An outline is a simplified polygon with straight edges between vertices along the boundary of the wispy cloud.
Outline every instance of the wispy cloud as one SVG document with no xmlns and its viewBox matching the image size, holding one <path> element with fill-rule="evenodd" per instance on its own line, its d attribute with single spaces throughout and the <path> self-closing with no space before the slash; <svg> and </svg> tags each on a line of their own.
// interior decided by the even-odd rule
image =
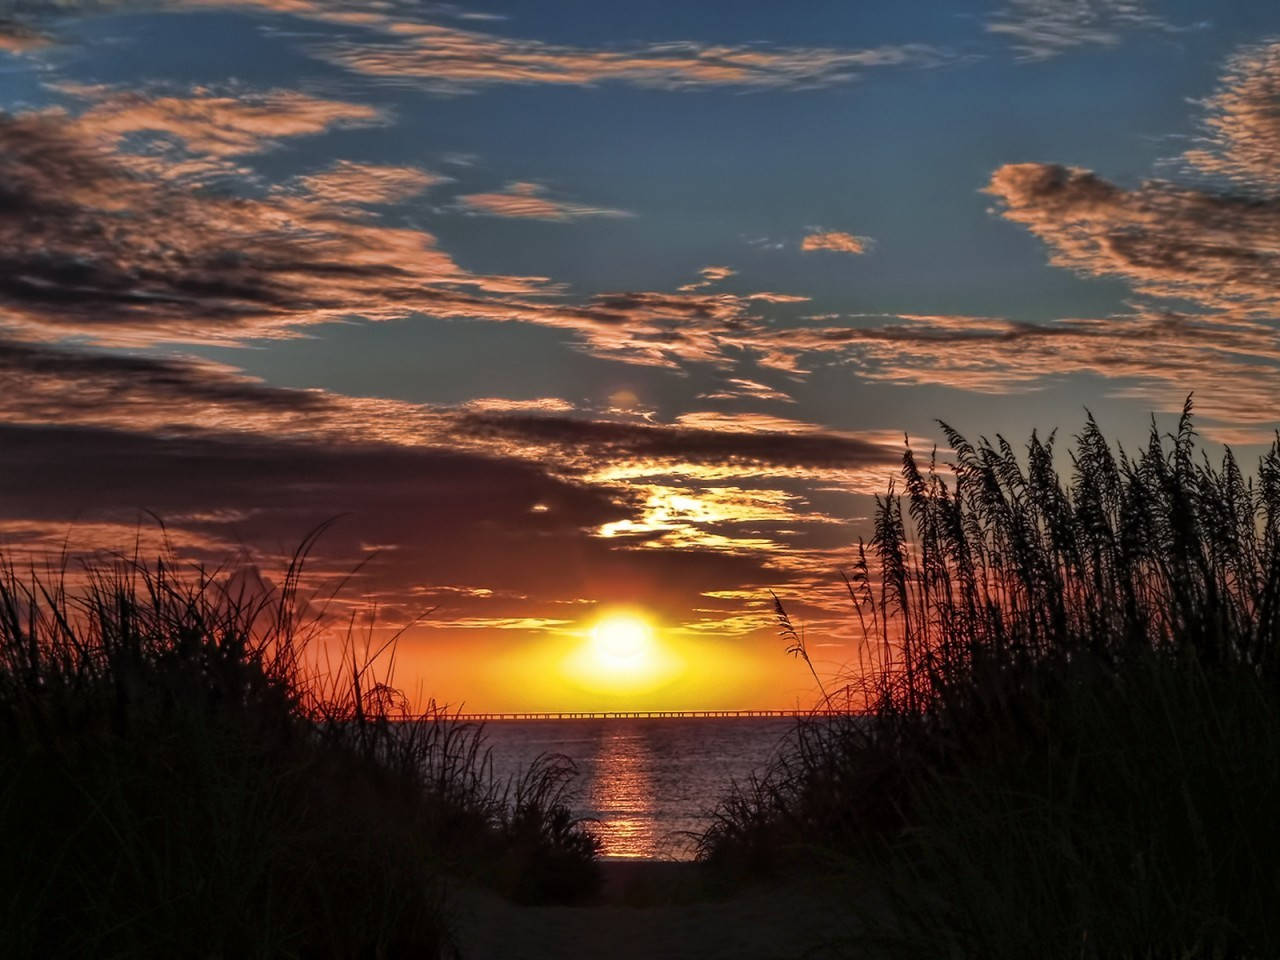
<svg viewBox="0 0 1280 960">
<path fill-rule="evenodd" d="M 842 472 L 892 463 L 895 455 L 878 436 L 871 440 L 797 420 L 755 413 L 689 412 L 666 424 L 625 417 L 599 418 L 554 397 L 528 401 L 488 398 L 453 406 L 433 406 L 382 398 L 353 397 L 321 390 L 299 390 L 272 386 L 224 365 L 189 357 L 132 356 L 0 340 L 0 374 L 9 388 L 0 399 L 0 422 L 45 427 L 88 427 L 169 437 L 234 436 L 335 447 L 376 445 L 440 450 L 525 461 L 568 478 L 616 479 L 668 474 L 707 478 L 785 476 L 826 480 Z"/>
<path fill-rule="evenodd" d="M 1280 41 L 1245 48 L 1230 59 L 1217 92 L 1201 103 L 1208 113 L 1203 122 L 1208 143 L 1185 153 L 1185 158 L 1197 168 L 1273 194 L 1280 192 Z"/>
<path fill-rule="evenodd" d="M 326 170 L 297 178 L 297 183 L 310 197 L 344 210 L 359 206 L 392 204 L 412 198 L 439 184 L 450 182 L 450 178 L 414 167 L 355 163 L 348 161 L 338 161 Z"/>
<path fill-rule="evenodd" d="M 511 294 L 551 291 L 538 279 L 473 275 L 458 266 L 427 232 L 347 219 L 325 196 L 274 192 L 256 196 L 195 188 L 174 175 L 183 165 L 124 153 L 77 119 L 56 113 L 0 115 L 0 168 L 6 200 L 0 213 L 0 318 L 37 336 L 83 335 L 105 343 L 233 341 L 256 336 L 283 336 L 300 326 L 359 314 L 372 319 L 400 318 L 416 310 L 463 308 L 472 298 L 463 289 Z"/>
<path fill-rule="evenodd" d="M 39 31 L 17 21 L 0 17 L 0 52 L 20 55 L 47 46 L 50 42 L 49 38 Z"/>
<path fill-rule="evenodd" d="M 1074 48 L 1088 46 L 1113 46 L 1119 43 L 1124 32 L 1139 29 L 1171 32 L 1180 29 L 1161 17 L 1148 11 L 1144 0 L 1008 0 L 1004 6 L 986 21 L 987 32 L 1006 37 L 1021 59 L 1033 61 L 1049 59 Z"/>
<path fill-rule="evenodd" d="M 1232 429 L 1238 441 L 1247 434 L 1256 442 L 1268 436 L 1275 423 L 1274 399 L 1280 392 L 1280 338 L 1274 324 L 1212 315 L 1193 315 L 1147 310 L 1128 315 L 1093 319 L 1066 319 L 1048 323 L 1022 323 L 1000 318 L 960 316 L 903 317 L 886 324 L 777 331 L 775 335 L 789 355 L 836 356 L 856 363 L 863 378 L 905 385 L 932 384 L 969 392 L 1004 395 L 1039 389 L 1066 376 L 1088 374 L 1112 381 L 1112 396 L 1129 396 L 1156 410 L 1178 410 L 1188 391 L 1199 390 L 1197 402 L 1208 432 Z"/>
<path fill-rule="evenodd" d="M 714 391 L 700 394 L 699 399 L 733 400 L 745 399 L 794 403 L 795 399 L 785 392 L 753 379 L 740 377 L 731 377 L 725 379 Z"/>
<path fill-rule="evenodd" d="M 835 252 L 858 255 L 866 252 L 866 238 L 839 231 L 816 231 L 808 234 L 802 239 L 801 250 L 805 252 L 822 251 Z"/>
<path fill-rule="evenodd" d="M 1223 188 L 1150 180 L 1131 187 L 1117 185 L 1089 170 L 1048 163 L 1007 164 L 995 170 L 985 191 L 997 199 L 996 213 L 1024 227 L 1048 246 L 1050 262 L 1088 276 L 1125 280 L 1140 299 L 1125 313 L 1098 318 L 1067 318 L 1045 323 L 1027 323 L 1001 317 L 899 315 L 882 324 L 855 317 L 847 326 L 803 326 L 743 332 L 763 366 L 803 373 L 807 365 L 833 360 L 856 363 L 863 378 L 901 384 L 932 384 L 969 392 L 1003 394 L 1039 389 L 1066 376 L 1088 375 L 1108 380 L 1110 395 L 1127 397 L 1159 410 L 1177 410 L 1188 391 L 1196 390 L 1206 433 L 1240 443 L 1267 440 L 1275 424 L 1275 398 L 1280 391 L 1280 201 L 1272 188 L 1280 181 L 1278 122 L 1277 46 L 1251 47 L 1231 59 L 1220 91 L 1205 102 L 1212 148 L 1188 156 L 1199 168 L 1237 181 Z M 1241 182 L 1256 189 L 1242 193 Z"/>
<path fill-rule="evenodd" d="M 208 189 L 184 176 L 190 159 L 127 153 L 113 125 L 103 130 L 61 110 L 0 116 L 0 188 L 14 199 L 0 207 L 0 322 L 30 337 L 53 340 L 78 335 L 100 344 L 239 343 L 249 339 L 292 336 L 315 324 L 360 317 L 378 322 L 418 313 L 483 321 L 528 323 L 562 330 L 572 343 L 594 355 L 636 364 L 681 369 L 701 363 L 728 370 L 741 357 L 743 333 L 764 324 L 761 307 L 805 298 L 766 290 L 746 293 L 620 291 L 573 302 L 544 278 L 475 274 L 462 268 L 420 227 L 387 227 L 366 205 L 423 190 L 438 182 L 431 173 L 407 168 L 342 164 L 264 190 L 249 177 L 239 179 L 240 190 Z M 509 195 L 516 203 L 551 204 L 566 217 L 562 203 L 519 189 Z M 165 107 L 160 116 L 185 115 L 181 108 Z M 191 142 L 208 140 L 191 130 Z"/>
<path fill-rule="evenodd" d="M 348 30 L 347 39 L 311 43 L 310 52 L 349 70 L 390 81 L 410 83 L 441 93 L 461 93 L 503 84 L 588 86 L 611 82 L 670 90 L 724 87 L 751 89 L 802 89 L 848 83 L 869 70 L 887 67 L 933 67 L 958 60 L 950 51 L 923 44 L 887 45 L 869 48 L 793 47 L 770 44 L 721 44 L 683 40 L 627 46 L 591 46 L 553 43 L 457 27 L 457 21 L 496 22 L 504 18 L 465 11 L 448 4 L 421 4 L 403 0 L 70 0 L 30 0 L 30 16 L 148 10 L 178 11 L 229 8 L 321 22 Z M 30 25 L 13 24 L 3 36 L 33 31 Z"/>
<path fill-rule="evenodd" d="M 936 66 L 955 59 L 947 52 L 927 45 L 910 44 L 859 49 L 782 47 L 770 45 L 722 45 L 682 41 L 614 48 L 575 46 L 459 29 L 452 26 L 390 19 L 375 26 L 396 39 L 377 42 L 346 41 L 313 46 L 314 54 L 356 72 L 402 82 L 415 82 L 441 93 L 460 93 L 500 84 L 589 86 L 610 82 L 672 90 L 714 87 L 797 89 L 847 83 L 871 68 Z"/>
<path fill-rule="evenodd" d="M 735 270 L 726 266 L 712 265 L 701 268 L 699 272 L 699 280 L 678 287 L 679 292 L 692 292 L 712 286 L 736 274 Z"/>
<path fill-rule="evenodd" d="M 507 218 L 563 221 L 592 217 L 627 217 L 632 215 L 625 211 L 559 200 L 547 196 L 547 190 L 543 185 L 530 182 L 515 182 L 507 185 L 501 192 L 476 193 L 460 195 L 457 200 L 461 208 L 469 212 Z"/>
<path fill-rule="evenodd" d="M 383 112 L 369 105 L 317 98 L 296 91 L 278 90 L 260 92 L 240 90 L 219 94 L 199 90 L 188 96 L 154 95 L 105 87 L 62 85 L 61 91 L 90 101 L 90 105 L 77 116 L 77 125 L 87 136 L 115 144 L 132 134 L 147 133 L 175 141 L 191 152 L 218 157 L 230 157 L 261 152 L 286 139 L 318 134 L 334 128 L 365 126 L 385 122 Z"/>
<path fill-rule="evenodd" d="M 1049 246 L 1052 263 L 1090 275 L 1119 277 L 1129 281 L 1137 292 L 1156 297 L 1189 300 L 1211 309 L 1275 314 L 1280 308 L 1280 200 L 1266 201 L 1181 187 L 1162 181 L 1149 181 L 1131 189 L 1122 188 L 1085 169 L 1042 163 L 1004 165 L 994 173 L 986 191 L 999 199 L 1001 216 L 1024 226 Z"/>
</svg>

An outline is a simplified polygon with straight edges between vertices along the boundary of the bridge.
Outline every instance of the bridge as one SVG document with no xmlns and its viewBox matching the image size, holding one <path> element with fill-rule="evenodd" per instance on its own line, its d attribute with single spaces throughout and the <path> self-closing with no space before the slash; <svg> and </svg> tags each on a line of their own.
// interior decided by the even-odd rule
<svg viewBox="0 0 1280 960">
<path fill-rule="evenodd" d="M 529 712 L 458 713 L 449 715 L 461 721 L 481 722 L 598 719 L 603 720 L 626 719 L 705 718 L 788 718 L 849 715 L 849 711 L 821 709 L 817 710 L 692 710 Z"/>
</svg>

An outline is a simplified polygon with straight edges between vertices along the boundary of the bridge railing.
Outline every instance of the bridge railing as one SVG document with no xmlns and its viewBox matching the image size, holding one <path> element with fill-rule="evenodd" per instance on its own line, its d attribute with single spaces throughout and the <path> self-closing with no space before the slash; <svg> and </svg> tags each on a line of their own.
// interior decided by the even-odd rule
<svg viewBox="0 0 1280 960">
<path fill-rule="evenodd" d="M 603 719 L 730 718 L 786 718 L 847 715 L 850 711 L 821 709 L 817 710 L 698 710 L 600 711 L 504 712 L 479 712 L 450 714 L 457 719 L 466 722 Z"/>
</svg>

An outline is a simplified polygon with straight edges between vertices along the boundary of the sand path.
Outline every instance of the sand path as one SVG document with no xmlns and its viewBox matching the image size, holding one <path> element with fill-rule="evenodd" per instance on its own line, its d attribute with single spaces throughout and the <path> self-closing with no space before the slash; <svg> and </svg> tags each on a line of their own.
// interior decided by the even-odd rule
<svg viewBox="0 0 1280 960">
<path fill-rule="evenodd" d="M 632 862 L 604 863 L 605 887 L 598 903 L 584 906 L 520 906 L 483 891 L 470 891 L 459 897 L 459 945 L 464 960 L 796 960 L 807 957 L 814 960 L 861 955 L 847 944 L 848 930 L 839 920 L 838 898 L 829 887 L 796 881 L 737 892 L 733 896 L 711 897 L 696 888 L 696 868 L 688 864 Z M 845 939 L 844 950 L 832 945 Z"/>
</svg>

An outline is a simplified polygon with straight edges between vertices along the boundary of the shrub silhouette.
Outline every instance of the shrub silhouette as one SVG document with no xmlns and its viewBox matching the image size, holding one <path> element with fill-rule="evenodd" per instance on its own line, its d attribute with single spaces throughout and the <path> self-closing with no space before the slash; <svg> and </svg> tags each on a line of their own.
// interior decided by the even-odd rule
<svg viewBox="0 0 1280 960">
<path fill-rule="evenodd" d="M 864 934 L 909 954 L 963 956 L 1273 956 L 1279 953 L 1280 833 L 1274 814 L 1280 803 L 1280 447 L 1273 445 L 1247 479 L 1229 449 L 1215 467 L 1197 448 L 1189 398 L 1175 432 L 1163 437 L 1153 424 L 1147 446 L 1134 457 L 1112 449 L 1091 415 L 1075 441 L 1069 479 L 1055 467 L 1054 439 L 1033 435 L 1022 457 L 1001 437 L 974 443 L 944 424 L 954 461 L 944 469 L 933 456 L 922 470 L 910 448 L 903 457 L 902 482 L 877 499 L 874 536 L 860 545 L 845 581 L 863 637 L 862 660 L 843 687 L 851 715 L 806 720 L 767 773 L 738 787 L 721 803 L 700 855 L 712 863 L 770 869 L 808 853 L 873 863 L 874 892 L 862 891 Z M 794 644 L 795 630 L 779 603 L 782 634 Z"/>
<path fill-rule="evenodd" d="M 6 956 L 427 957 L 451 955 L 447 878 L 464 876 L 525 896 L 582 894 L 595 883 L 595 841 L 568 815 L 564 792 L 573 767 L 551 757 L 539 761 L 514 785 L 496 780 L 480 728 L 456 722 L 434 705 L 415 715 L 391 684 L 395 644 L 375 649 L 349 631 L 327 665 L 317 656 L 324 619 L 298 592 L 308 538 L 279 590 L 251 593 L 201 569 L 123 559 L 88 563 L 74 588 L 65 570 L 21 577 L 9 566 L 0 578 L 0 827 L 8 868 L 0 881 L 0 932 Z"/>
</svg>

